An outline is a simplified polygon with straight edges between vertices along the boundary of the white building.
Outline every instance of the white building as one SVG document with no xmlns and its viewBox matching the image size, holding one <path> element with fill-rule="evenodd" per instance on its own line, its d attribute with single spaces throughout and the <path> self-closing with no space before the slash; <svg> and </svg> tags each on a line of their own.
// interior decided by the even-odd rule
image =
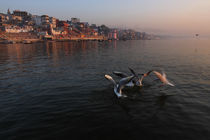
<svg viewBox="0 0 210 140">
<path fill-rule="evenodd" d="M 60 30 L 56 30 L 52 29 L 52 31 L 51 29 L 52 35 L 58 35 L 62 34 L 62 31 Z"/>
<path fill-rule="evenodd" d="M 16 26 L 12 25 L 14 26 L 5 26 L 5 32 L 10 33 L 14 33 L 27 32 L 33 31 L 33 27 L 32 26 L 28 26 L 22 27 Z"/>
</svg>

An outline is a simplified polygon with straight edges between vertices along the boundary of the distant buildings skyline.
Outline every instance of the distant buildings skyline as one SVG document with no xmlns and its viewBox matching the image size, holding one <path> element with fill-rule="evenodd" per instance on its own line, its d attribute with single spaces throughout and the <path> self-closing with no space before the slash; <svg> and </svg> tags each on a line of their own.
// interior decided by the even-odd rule
<svg viewBox="0 0 210 140">
<path fill-rule="evenodd" d="M 97 40 L 101 41 L 110 40 L 135 40 L 158 39 L 156 36 L 147 34 L 144 32 L 137 32 L 133 29 L 125 30 L 114 28 L 110 28 L 103 24 L 99 26 L 95 24 L 90 24 L 87 22 L 81 22 L 79 18 L 73 17 L 67 20 L 63 20 L 53 17 L 49 16 L 44 13 L 41 15 L 35 15 L 26 11 L 15 10 L 11 12 L 9 8 L 6 13 L 0 13 L 0 42 L 7 43 L 28 42 L 36 41 L 53 40 L 57 41 L 66 40 Z"/>
<path fill-rule="evenodd" d="M 188 0 L 179 1 L 151 0 L 150 1 L 144 0 L 102 0 L 87 0 L 89 1 L 81 0 L 62 0 L 58 1 L 54 0 L 47 0 L 43 1 L 39 0 L 23 0 L 19 1 L 13 0 L 8 0 L 6 1 L 0 0 L 0 13 L 5 13 L 8 9 L 13 10 L 18 9 L 22 11 L 27 11 L 36 15 L 42 15 L 43 12 L 50 16 L 64 20 L 70 19 L 72 17 L 76 17 L 88 22 L 91 24 L 93 23 L 99 25 L 104 24 L 110 27 L 115 27 L 127 29 L 131 28 L 140 31 L 156 34 L 189 35 L 198 33 L 202 35 L 210 35 L 210 31 L 209 27 L 210 23 L 209 13 L 210 1 L 206 1 Z"/>
</svg>

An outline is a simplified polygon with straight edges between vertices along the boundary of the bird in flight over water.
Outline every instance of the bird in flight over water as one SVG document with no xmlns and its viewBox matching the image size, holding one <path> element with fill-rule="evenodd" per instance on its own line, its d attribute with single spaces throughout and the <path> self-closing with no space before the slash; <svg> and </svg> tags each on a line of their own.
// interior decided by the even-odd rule
<svg viewBox="0 0 210 140">
<path fill-rule="evenodd" d="M 114 86 L 114 92 L 117 96 L 118 98 L 123 97 L 128 97 L 126 95 L 122 94 L 122 90 L 126 84 L 130 82 L 134 77 L 135 76 L 130 76 L 123 78 L 117 83 L 115 81 L 110 75 L 105 75 L 105 78 L 112 82 Z"/>
</svg>

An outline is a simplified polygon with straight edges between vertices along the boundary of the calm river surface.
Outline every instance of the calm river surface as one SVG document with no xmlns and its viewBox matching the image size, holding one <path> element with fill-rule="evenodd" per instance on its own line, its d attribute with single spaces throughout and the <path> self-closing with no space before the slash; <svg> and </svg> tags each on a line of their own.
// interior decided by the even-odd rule
<svg viewBox="0 0 210 140">
<path fill-rule="evenodd" d="M 68 139 L 105 139 L 109 140 L 114 139 L 166 139 L 205 140 L 210 139 L 210 40 L 205 40 L 192 39 L 188 40 L 167 40 L 133 41 L 95 42 L 51 42 L 31 44 L 0 44 L 0 140 L 14 140 L 18 139 L 22 140 Z M 153 74 L 145 79 L 143 87 L 125 88 L 124 93 L 129 97 L 118 100 L 113 91 L 113 86 L 109 81 L 104 78 L 104 74 L 110 74 L 117 82 L 119 78 L 113 75 L 112 71 L 121 71 L 129 73 L 128 67 L 132 68 L 139 73 L 144 73 L 152 69 L 165 71 L 169 80 L 176 85 L 175 87 L 165 86 L 161 86 Z"/>
</svg>

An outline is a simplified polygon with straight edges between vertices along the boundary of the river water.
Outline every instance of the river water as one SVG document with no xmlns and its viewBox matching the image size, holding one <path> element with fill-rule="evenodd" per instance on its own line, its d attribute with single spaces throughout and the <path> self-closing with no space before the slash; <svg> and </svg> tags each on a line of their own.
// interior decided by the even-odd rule
<svg viewBox="0 0 210 140">
<path fill-rule="evenodd" d="M 52 42 L 29 44 L 0 44 L 0 140 L 33 139 L 99 139 L 165 139 L 206 140 L 210 138 L 210 40 L 189 39 L 187 40 L 172 40 L 124 41 L 102 42 Z M 168 78 L 176 87 L 161 86 L 153 74 L 145 78 L 144 87 L 124 88 L 123 93 L 127 95 L 127 98 L 118 99 L 113 91 L 113 86 L 109 81 L 104 78 L 104 74 L 110 74 L 117 82 L 119 78 L 113 75 L 111 71 L 120 71 L 129 73 L 128 67 L 132 68 L 138 73 L 144 73 L 152 69 L 165 72 Z"/>
</svg>

